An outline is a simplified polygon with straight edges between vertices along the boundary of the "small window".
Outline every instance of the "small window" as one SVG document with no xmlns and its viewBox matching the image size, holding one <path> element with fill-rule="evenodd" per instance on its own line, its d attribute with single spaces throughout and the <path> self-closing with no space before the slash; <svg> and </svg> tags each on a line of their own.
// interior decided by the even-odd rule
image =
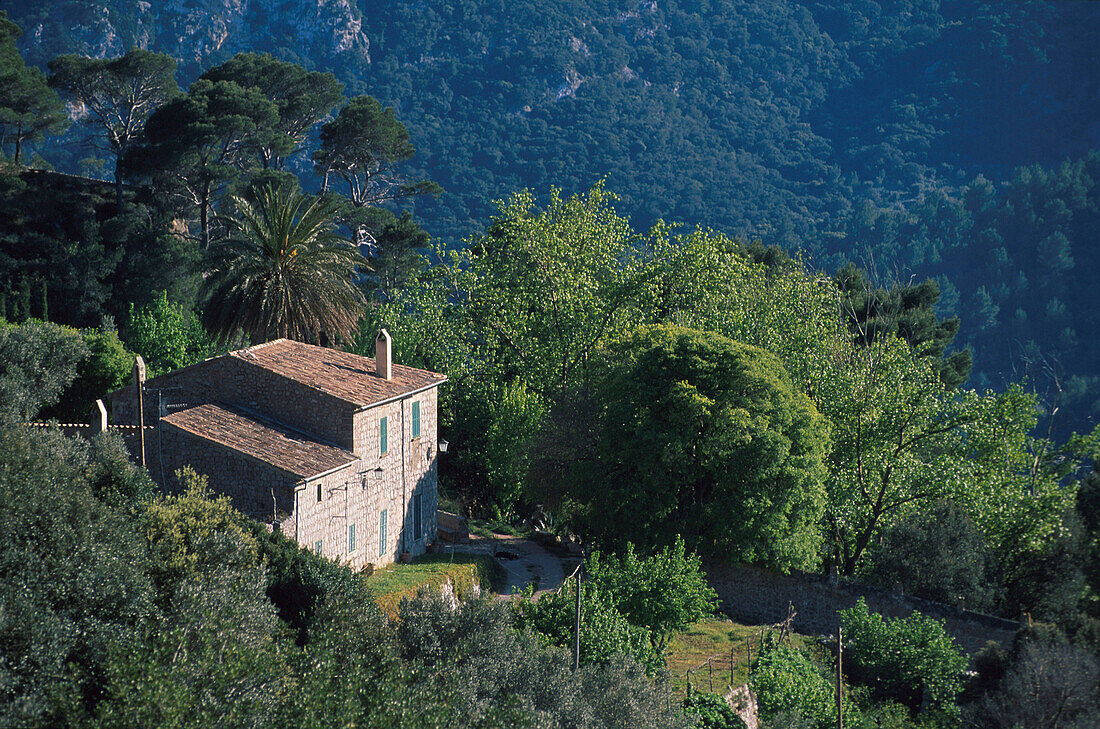
<svg viewBox="0 0 1100 729">
<path fill-rule="evenodd" d="M 382 556 L 386 554 L 387 532 L 387 510 L 383 510 L 380 512 L 379 523 L 379 555 Z"/>
<path fill-rule="evenodd" d="M 379 424 L 380 455 L 385 455 L 388 451 L 388 424 L 387 417 L 381 417 Z"/>
<path fill-rule="evenodd" d="M 323 496 L 323 489 L 322 485 L 319 481 L 316 485 L 316 502 L 322 502 Z"/>
<path fill-rule="evenodd" d="M 317 555 L 322 555 L 322 540 L 315 541 L 314 550 Z"/>
<path fill-rule="evenodd" d="M 355 551 L 355 526 L 357 526 L 353 523 L 349 525 L 348 536 L 348 552 L 350 553 Z"/>
<path fill-rule="evenodd" d="M 420 405 L 419 401 L 413 401 L 411 408 L 411 413 L 412 423 L 411 427 L 412 437 L 415 438 L 419 437 L 421 432 L 420 415 Z"/>
<path fill-rule="evenodd" d="M 414 540 L 418 541 L 423 537 L 422 522 L 422 498 L 423 494 L 419 493 L 413 495 L 413 520 Z"/>
</svg>

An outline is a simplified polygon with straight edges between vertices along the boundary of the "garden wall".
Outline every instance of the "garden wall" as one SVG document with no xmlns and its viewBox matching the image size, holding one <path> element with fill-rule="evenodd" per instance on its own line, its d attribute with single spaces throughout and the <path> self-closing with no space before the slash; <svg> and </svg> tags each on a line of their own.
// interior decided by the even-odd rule
<svg viewBox="0 0 1100 729">
<path fill-rule="evenodd" d="M 943 621 L 947 632 L 954 637 L 961 650 L 972 656 L 990 640 L 1007 647 L 1021 627 L 1021 623 L 845 581 L 834 584 L 819 574 L 795 573 L 784 575 L 748 566 L 711 565 L 706 566 L 709 581 L 720 597 L 725 612 L 733 619 L 752 624 L 773 624 L 786 619 L 789 605 L 796 611 L 794 626 L 799 633 L 835 635 L 839 620 L 837 612 L 854 606 L 860 597 L 864 598 L 870 610 L 888 617 L 905 617 L 916 611 Z"/>
</svg>

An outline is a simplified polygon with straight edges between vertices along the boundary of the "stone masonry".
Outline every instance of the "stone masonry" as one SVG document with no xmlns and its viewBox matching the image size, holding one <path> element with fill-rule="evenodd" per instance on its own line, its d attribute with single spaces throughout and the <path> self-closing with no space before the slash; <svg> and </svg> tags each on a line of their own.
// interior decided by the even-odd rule
<svg viewBox="0 0 1100 729">
<path fill-rule="evenodd" d="M 1019 623 L 947 605 L 844 581 L 834 584 L 817 574 L 795 573 L 784 575 L 749 566 L 709 564 L 705 566 L 709 582 L 718 594 L 724 611 L 733 618 L 753 624 L 775 624 L 786 618 L 789 605 L 796 611 L 795 626 L 800 632 L 835 635 L 839 623 L 838 610 L 853 608 L 860 597 L 864 598 L 870 610 L 892 618 L 905 617 L 916 611 L 944 622 L 945 630 L 955 639 L 962 652 L 973 656 L 991 640 L 1007 648 L 1021 627 Z"/>
<path fill-rule="evenodd" d="M 438 386 L 446 380 L 442 375 L 386 362 L 389 380 L 382 376 L 383 365 L 365 357 L 286 340 L 278 340 L 221 356 L 148 380 L 143 386 L 145 425 L 155 427 L 146 439 L 146 461 L 151 475 L 170 491 L 178 488 L 173 472 L 186 465 L 207 476 L 213 491 L 228 495 L 239 510 L 297 540 L 301 545 L 357 567 L 391 563 L 403 553 L 422 554 L 436 538 L 438 433 L 437 426 Z M 111 394 L 115 423 L 137 424 L 137 391 L 132 384 Z M 419 409 L 419 433 L 414 436 L 414 409 Z M 382 419 L 386 422 L 383 448 Z"/>
</svg>

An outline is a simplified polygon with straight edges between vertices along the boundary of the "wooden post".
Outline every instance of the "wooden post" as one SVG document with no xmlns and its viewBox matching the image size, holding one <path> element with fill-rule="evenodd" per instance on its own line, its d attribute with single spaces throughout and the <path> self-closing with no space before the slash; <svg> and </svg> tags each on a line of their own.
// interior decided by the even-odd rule
<svg viewBox="0 0 1100 729">
<path fill-rule="evenodd" d="M 843 729 L 843 718 L 842 707 L 843 695 L 842 672 L 842 628 L 838 626 L 837 643 L 837 664 L 836 687 L 837 719 L 837 729 Z"/>
<path fill-rule="evenodd" d="M 734 671 L 735 649 L 734 647 L 731 647 L 730 654 L 730 687 L 732 688 L 734 684 Z"/>
<path fill-rule="evenodd" d="M 133 372 L 134 376 L 134 381 L 137 394 L 138 416 L 140 451 L 140 459 L 142 467 L 146 468 L 146 455 L 144 425 L 144 409 L 143 388 L 146 377 L 146 366 L 142 357 L 136 356 Z"/>
<path fill-rule="evenodd" d="M 707 662 L 708 666 L 709 680 L 709 687 L 712 694 L 713 692 L 713 671 L 712 658 L 708 656 L 708 660 Z"/>
</svg>

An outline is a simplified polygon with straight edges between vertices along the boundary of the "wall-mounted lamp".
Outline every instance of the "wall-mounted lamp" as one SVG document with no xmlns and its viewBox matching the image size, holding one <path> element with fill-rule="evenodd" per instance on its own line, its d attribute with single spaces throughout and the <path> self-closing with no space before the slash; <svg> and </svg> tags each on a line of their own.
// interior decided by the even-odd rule
<svg viewBox="0 0 1100 729">
<path fill-rule="evenodd" d="M 447 453 L 449 445 L 448 441 L 444 439 L 440 439 L 438 442 L 438 448 L 440 453 Z"/>
<path fill-rule="evenodd" d="M 384 472 L 383 468 L 379 466 L 380 467 L 363 472 L 362 477 L 361 488 L 365 489 L 367 487 L 368 477 L 375 477 L 380 484 Z"/>
</svg>

